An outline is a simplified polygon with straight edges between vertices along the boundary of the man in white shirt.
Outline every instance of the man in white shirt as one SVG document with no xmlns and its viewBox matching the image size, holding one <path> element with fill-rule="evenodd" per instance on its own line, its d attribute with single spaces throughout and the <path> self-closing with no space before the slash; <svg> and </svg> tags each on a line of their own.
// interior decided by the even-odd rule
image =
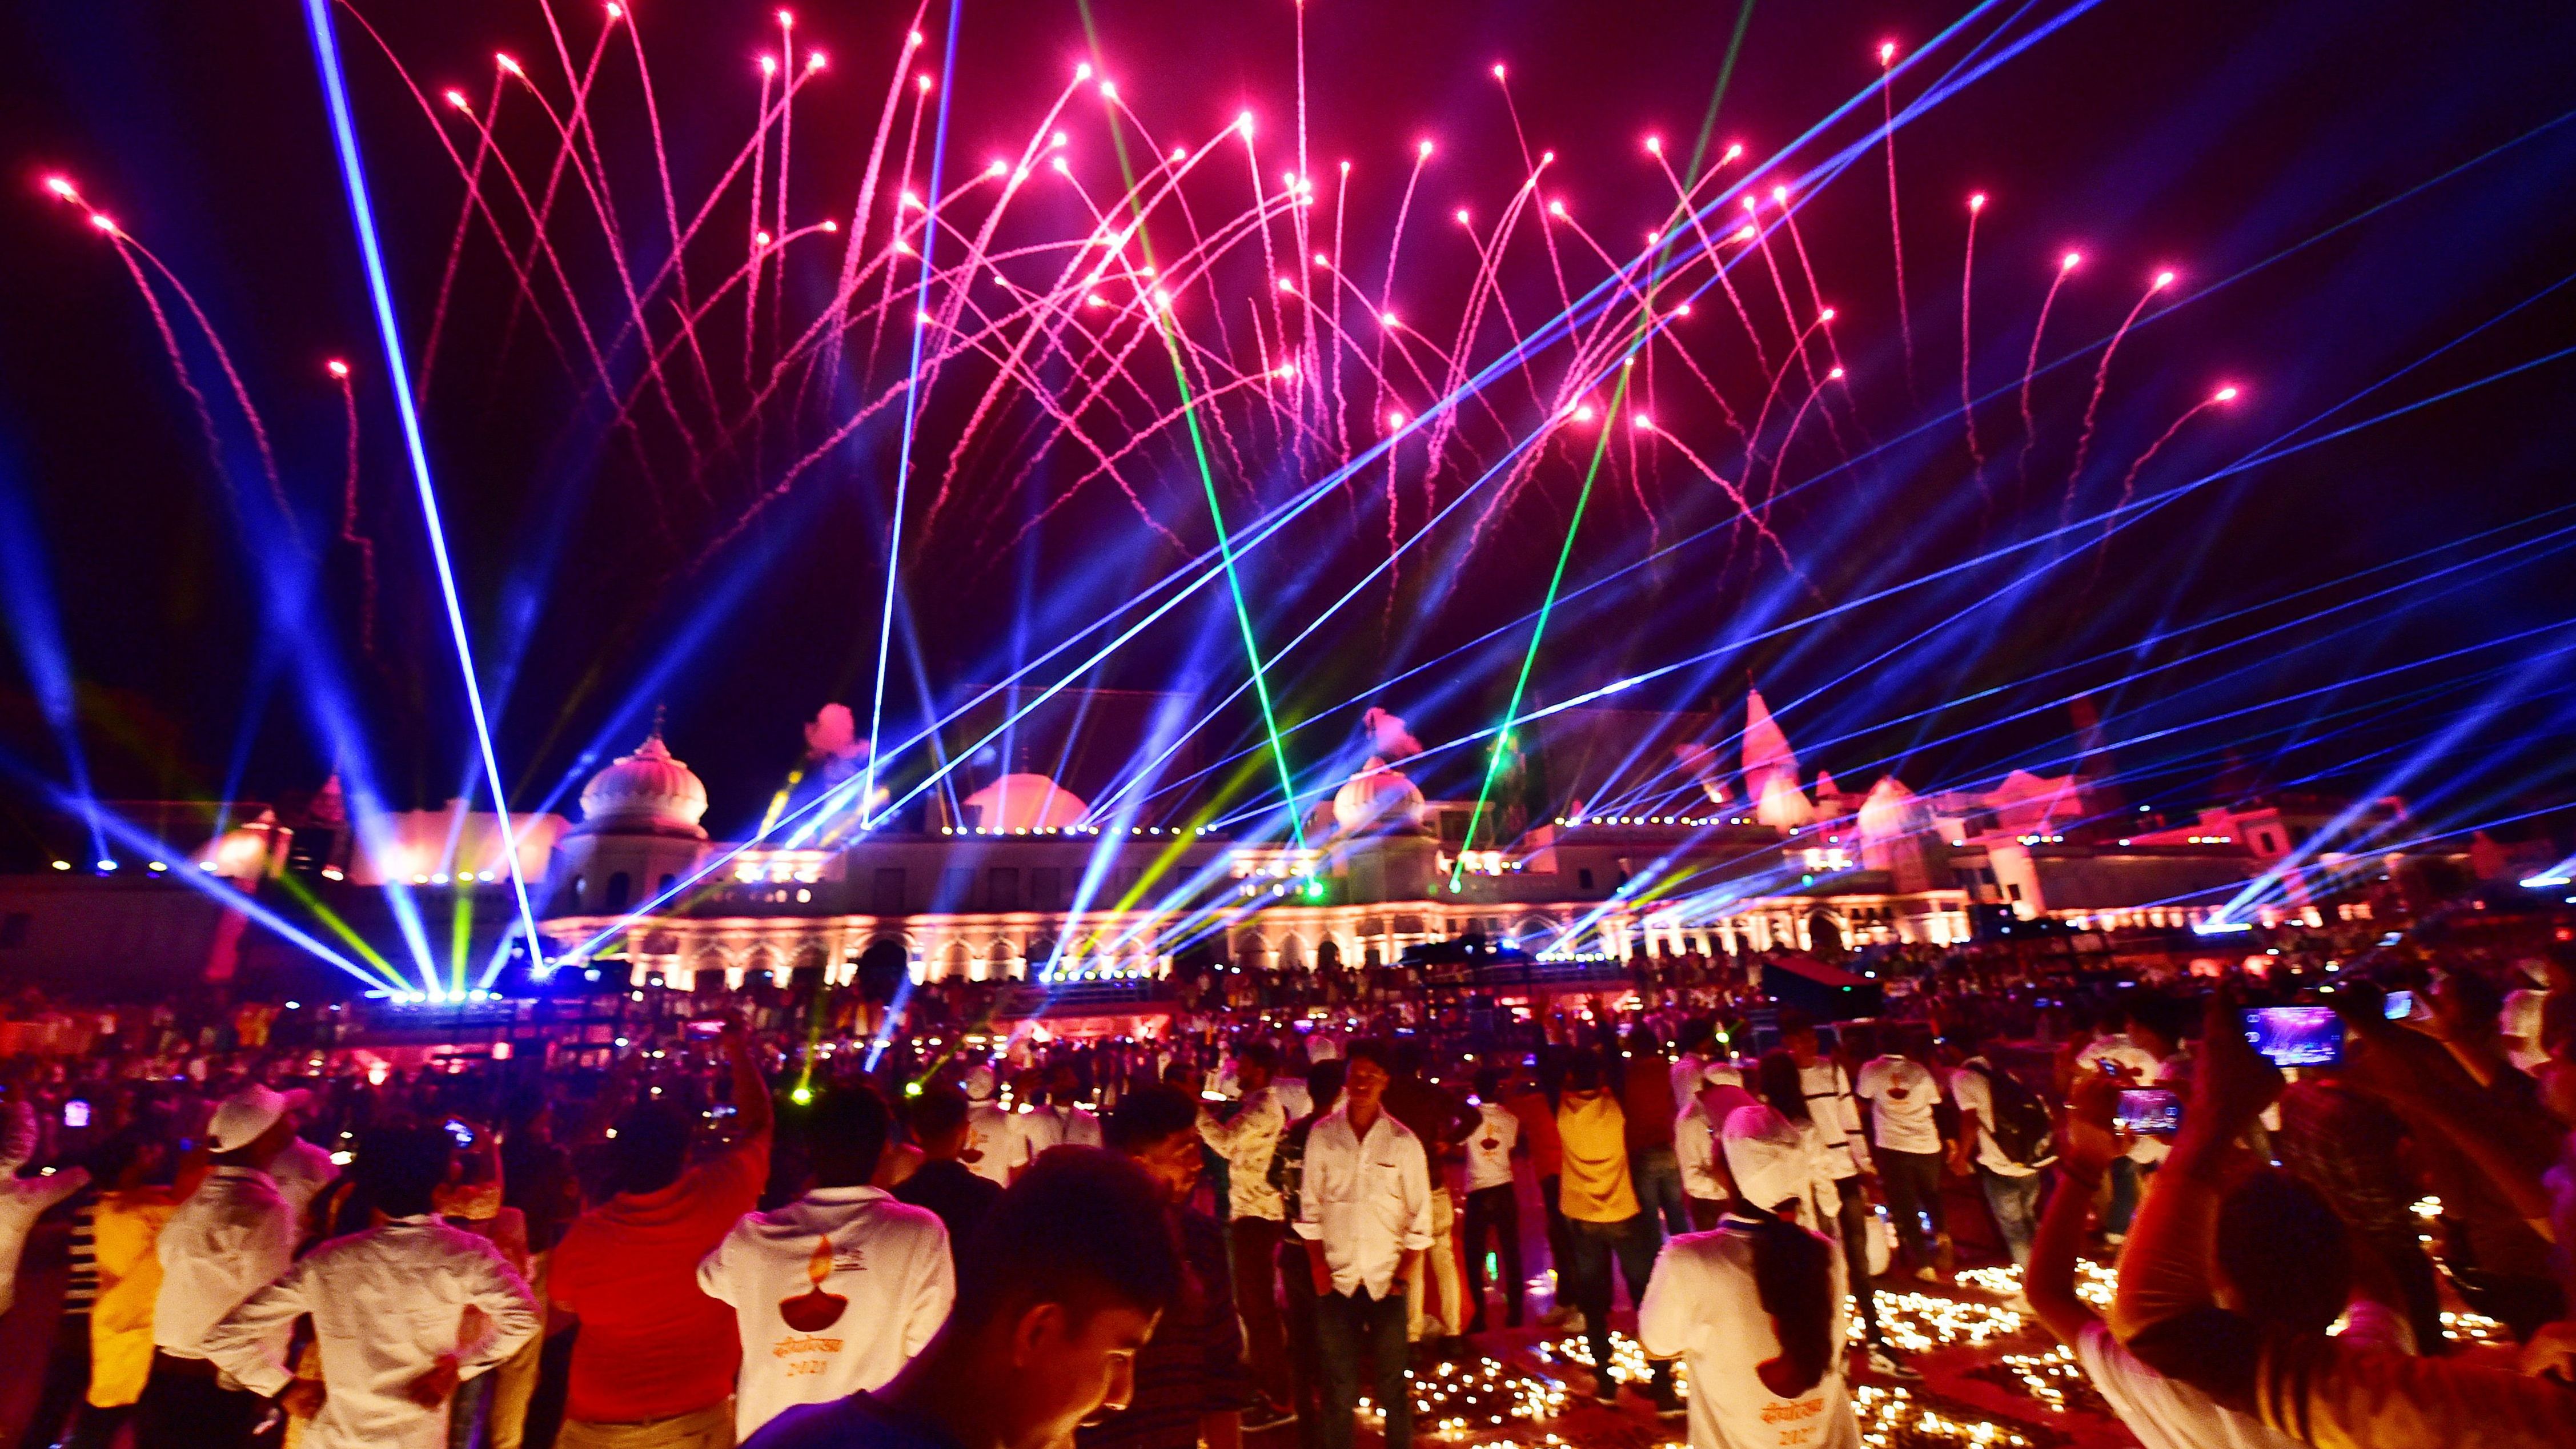
<svg viewBox="0 0 2576 1449">
<path fill-rule="evenodd" d="M 312 1419 L 302 1443 L 315 1449 L 445 1449 L 451 1402 L 459 1384 L 506 1358 L 539 1331 L 544 1321 L 532 1292 L 489 1240 L 448 1226 L 433 1213 L 433 1194 L 446 1178 L 453 1146 L 440 1127 L 375 1132 L 362 1144 L 359 1168 L 380 1222 L 371 1229 L 326 1241 L 225 1315 L 202 1340 L 207 1357 L 257 1395 L 283 1398 L 291 1414 Z M 272 1342 L 306 1314 L 312 1317 L 323 1376 L 298 1380 L 272 1352 Z"/>
<path fill-rule="evenodd" d="M 1870 1107 L 1872 1149 L 1900 1236 L 1914 1265 L 1915 1276 L 1926 1282 L 1941 1282 L 1940 1263 L 1946 1262 L 1950 1247 L 1938 1188 L 1944 1152 L 1934 1109 L 1943 1097 L 1938 1080 L 1925 1065 L 1891 1052 L 1862 1065 L 1855 1084 L 1855 1094 Z"/>
<path fill-rule="evenodd" d="M 996 1099 L 998 1084 L 993 1068 L 980 1064 L 965 1071 L 961 1085 L 969 1101 L 967 1144 L 959 1159 L 971 1171 L 999 1185 L 1008 1186 L 1019 1133 L 1010 1114 Z"/>
<path fill-rule="evenodd" d="M 1502 1076 L 1497 1068 L 1484 1067 L 1476 1073 L 1474 1103 L 1480 1119 L 1463 1144 L 1465 1155 L 1466 1192 L 1461 1246 L 1465 1257 L 1468 1300 L 1473 1307 L 1464 1331 L 1471 1336 L 1486 1331 L 1485 1259 L 1488 1234 L 1495 1240 L 1501 1282 L 1508 1306 L 1506 1327 L 1519 1329 L 1524 1323 L 1526 1286 L 1521 1252 L 1513 1158 L 1519 1139 L 1520 1119 L 1498 1103 Z"/>
<path fill-rule="evenodd" d="M 1071 1064 L 1060 1062 L 1053 1066 L 1046 1079 L 1046 1101 L 1025 1103 L 1010 1118 L 1009 1176 L 1014 1181 L 1044 1151 L 1061 1145 L 1102 1146 L 1102 1125 L 1094 1113 L 1078 1105 L 1079 1082 Z"/>
<path fill-rule="evenodd" d="M 813 1185 L 798 1199 L 774 1210 L 747 1214 L 697 1266 L 697 1284 L 708 1296 L 733 1307 L 742 1351 L 735 1405 L 736 1440 L 745 1439 L 786 1408 L 882 1387 L 930 1341 L 948 1315 L 954 1296 L 954 1269 L 946 1230 L 933 1212 L 899 1202 L 870 1183 L 890 1132 L 890 1112 L 871 1087 L 835 1086 L 807 1114 L 804 1127 Z"/>
<path fill-rule="evenodd" d="M 295 1133 L 267 1168 L 280 1196 L 287 1202 L 301 1233 L 312 1202 L 339 1176 L 341 1170 L 326 1149 L 303 1138 L 300 1134 L 311 1118 L 313 1097 L 307 1089 L 296 1089 L 283 1093 L 291 1133 Z"/>
<path fill-rule="evenodd" d="M 1812 1205 L 1814 1158 L 1807 1138 L 1770 1107 L 1752 1105 L 1733 1112 L 1721 1142 L 1731 1177 L 1740 1190 L 1717 1228 L 1667 1242 L 1638 1312 L 1638 1339 L 1651 1359 L 1682 1358 L 1689 1370 L 1688 1443 L 1694 1449 L 1856 1449 L 1860 1440 L 1838 1349 L 1847 1332 L 1847 1282 L 1842 1257 L 1800 1225 L 1767 1220 L 1763 1212 L 1792 1202 Z M 1760 1276 L 1769 1256 L 1802 1249 L 1819 1269 L 1804 1285 L 1830 1305 L 1819 1325 L 1813 1319 L 1783 1320 L 1764 1306 Z M 1804 1344 L 1806 1375 L 1797 1374 L 1787 1342 L 1794 1321 L 1819 1337 Z"/>
<path fill-rule="evenodd" d="M 1686 1110 L 1705 1083 L 1705 1074 L 1713 1062 L 1714 1042 L 1713 1024 L 1706 1019 L 1694 1018 L 1680 1028 L 1676 1046 L 1676 1054 L 1670 1069 L 1673 1099 Z"/>
<path fill-rule="evenodd" d="M 1421 1140 L 1383 1109 L 1383 1095 L 1392 1078 L 1386 1050 L 1376 1042 L 1353 1042 L 1347 1050 L 1348 1072 L 1341 1105 L 1315 1123 L 1306 1143 L 1297 1233 L 1306 1241 L 1316 1295 L 1326 1408 L 1316 1437 L 1320 1449 L 1352 1449 L 1365 1339 L 1373 1400 L 1385 1410 L 1384 1442 L 1388 1449 L 1408 1449 L 1413 1403 L 1406 1372 L 1409 1285 L 1434 1237 L 1427 1160 Z"/>
<path fill-rule="evenodd" d="M 1226 1160 L 1227 1236 L 1238 1310 L 1243 1318 L 1249 1370 L 1262 1400 L 1245 1410 L 1243 1428 L 1251 1432 L 1287 1421 L 1290 1416 L 1282 1406 L 1292 1401 L 1285 1330 L 1278 1304 L 1276 1257 L 1288 1234 L 1283 1194 L 1268 1181 L 1271 1161 L 1289 1119 L 1273 1088 L 1280 1054 L 1268 1042 L 1252 1041 L 1238 1049 L 1235 1072 L 1241 1095 L 1240 1106 L 1222 1122 L 1202 1104 L 1197 1119 L 1198 1136 Z"/>
<path fill-rule="evenodd" d="M 298 1237 L 294 1215 L 265 1170 L 294 1132 L 281 1094 L 252 1084 L 217 1106 L 205 1134 L 214 1167 L 202 1185 L 175 1212 L 155 1242 L 163 1277 L 153 1308 L 154 1358 L 137 1411 L 136 1449 L 229 1449 L 247 1443 L 267 1409 L 261 1397 L 241 1385 L 238 1374 L 212 1362 L 205 1340 L 218 1323 L 241 1302 L 285 1274 Z M 285 1368 L 290 1322 L 281 1323 L 255 1344 L 239 1344 L 228 1362 L 243 1363 L 253 1348 L 281 1373 Z"/>
<path fill-rule="evenodd" d="M 1784 1011 L 1779 1019 L 1783 1045 L 1797 1069 L 1800 1088 L 1839 1197 L 1837 1235 L 1853 1282 L 1870 1282 L 1870 1240 L 1877 1227 L 1869 1193 L 1874 1189 L 1875 1160 L 1871 1155 L 1850 1079 L 1841 1064 L 1826 1055 L 1814 1024 L 1802 1012 Z M 1870 1367 L 1882 1375 L 1909 1380 L 1921 1377 L 1886 1344 L 1878 1318 L 1875 1290 L 1856 1292 L 1862 1311 Z"/>
</svg>

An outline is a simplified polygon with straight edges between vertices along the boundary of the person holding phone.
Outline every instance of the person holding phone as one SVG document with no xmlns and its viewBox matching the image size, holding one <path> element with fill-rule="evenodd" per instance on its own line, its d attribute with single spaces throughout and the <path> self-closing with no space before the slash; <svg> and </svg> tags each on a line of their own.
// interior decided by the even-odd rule
<svg viewBox="0 0 2576 1449">
<path fill-rule="evenodd" d="M 2225 1286 L 2240 1270 L 2225 1257 L 2224 1218 L 2237 1141 L 2284 1088 L 2281 1073 L 2232 1031 L 2234 1001 L 2215 997 L 2193 1096 L 2158 1191 L 2142 1210 L 2122 1268 L 2109 1326 L 2140 1361 L 2234 1411 L 2317 1445 L 2473 1445 L 2480 1449 L 2557 1449 L 2576 1440 L 2576 1397 L 2565 1381 L 2576 1368 L 2576 1330 L 2553 1323 L 2522 1348 L 2518 1368 L 2459 1357 L 2415 1358 L 2266 1319 Z M 2519 1208 L 2563 1234 L 2576 1235 L 2576 1183 L 2563 1182 L 2555 1195 L 2514 1141 L 2514 1130 L 2436 1044 L 2376 1018 L 2377 1001 L 2343 1004 L 2352 1038 L 2346 1066 L 2356 1085 L 2393 1107 L 2418 1135 L 2446 1134 Z"/>
</svg>

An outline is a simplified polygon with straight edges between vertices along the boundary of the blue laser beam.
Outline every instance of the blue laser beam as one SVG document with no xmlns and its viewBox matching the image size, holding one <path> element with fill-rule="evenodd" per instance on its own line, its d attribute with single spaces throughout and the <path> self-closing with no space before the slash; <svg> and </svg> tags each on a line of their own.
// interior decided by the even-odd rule
<svg viewBox="0 0 2576 1449">
<path fill-rule="evenodd" d="M 485 708 L 399 334 L 330 15 L 329 0 L 306 0 L 305 10 L 360 249 L 393 392 L 476 739 L 503 838 L 505 862 L 519 915 L 536 965 L 542 968 L 542 940 L 518 857 L 516 828 L 505 797 L 505 788 Z"/>
<path fill-rule="evenodd" d="M 871 699 L 869 749 L 857 802 L 861 832 L 866 831 L 873 802 L 878 755 L 874 743 L 882 729 L 883 698 L 899 573 L 899 553 L 913 452 L 922 408 L 919 391 L 928 321 L 928 303 L 938 229 L 936 223 L 960 29 L 962 0 L 950 0 L 939 92 L 939 106 L 926 196 L 927 218 L 921 241 L 921 315 L 912 330 L 909 380 L 906 385 L 904 423 L 899 448 L 893 505 L 889 520 L 881 614 Z"/>
</svg>

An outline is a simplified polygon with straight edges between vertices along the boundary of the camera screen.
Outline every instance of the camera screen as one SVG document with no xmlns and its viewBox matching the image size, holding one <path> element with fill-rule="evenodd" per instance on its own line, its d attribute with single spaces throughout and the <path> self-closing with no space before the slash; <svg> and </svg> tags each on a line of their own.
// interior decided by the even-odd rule
<svg viewBox="0 0 2576 1449">
<path fill-rule="evenodd" d="M 2388 993 L 2385 1000 L 2384 1013 L 2385 1019 L 2392 1021 L 2404 1020 L 2410 1017 L 2414 1008 L 2414 993 L 2409 990 L 2396 990 Z"/>
<path fill-rule="evenodd" d="M 2179 1129 L 2183 1103 L 2178 1094 L 2169 1088 L 2128 1089 L 2121 1093 L 2114 1117 L 2114 1125 L 2122 1130 L 2142 1135 L 2171 1135 Z"/>
<path fill-rule="evenodd" d="M 2247 1042 L 2279 1067 L 2312 1067 L 2338 1065 L 2342 1061 L 2344 1037 L 2343 1022 L 2330 1006 L 2306 1005 L 2247 1009 L 2240 1014 Z"/>
</svg>

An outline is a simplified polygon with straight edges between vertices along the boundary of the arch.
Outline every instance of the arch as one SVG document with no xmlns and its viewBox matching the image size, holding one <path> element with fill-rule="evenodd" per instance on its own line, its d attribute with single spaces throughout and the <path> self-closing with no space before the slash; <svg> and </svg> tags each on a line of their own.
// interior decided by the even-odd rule
<svg viewBox="0 0 2576 1449">
<path fill-rule="evenodd" d="M 957 980 L 969 979 L 973 974 L 973 961 L 968 947 L 962 939 L 951 939 L 944 953 L 945 965 L 940 974 L 942 979 Z"/>
<path fill-rule="evenodd" d="M 1308 954 L 1305 942 L 1301 935 L 1292 932 L 1285 935 L 1279 944 L 1277 962 L 1280 971 L 1302 971 L 1308 966 Z"/>
<path fill-rule="evenodd" d="M 611 875 L 607 883 L 603 903 L 604 909 L 611 911 L 623 911 L 631 899 L 632 885 L 630 874 L 621 870 Z"/>
</svg>

